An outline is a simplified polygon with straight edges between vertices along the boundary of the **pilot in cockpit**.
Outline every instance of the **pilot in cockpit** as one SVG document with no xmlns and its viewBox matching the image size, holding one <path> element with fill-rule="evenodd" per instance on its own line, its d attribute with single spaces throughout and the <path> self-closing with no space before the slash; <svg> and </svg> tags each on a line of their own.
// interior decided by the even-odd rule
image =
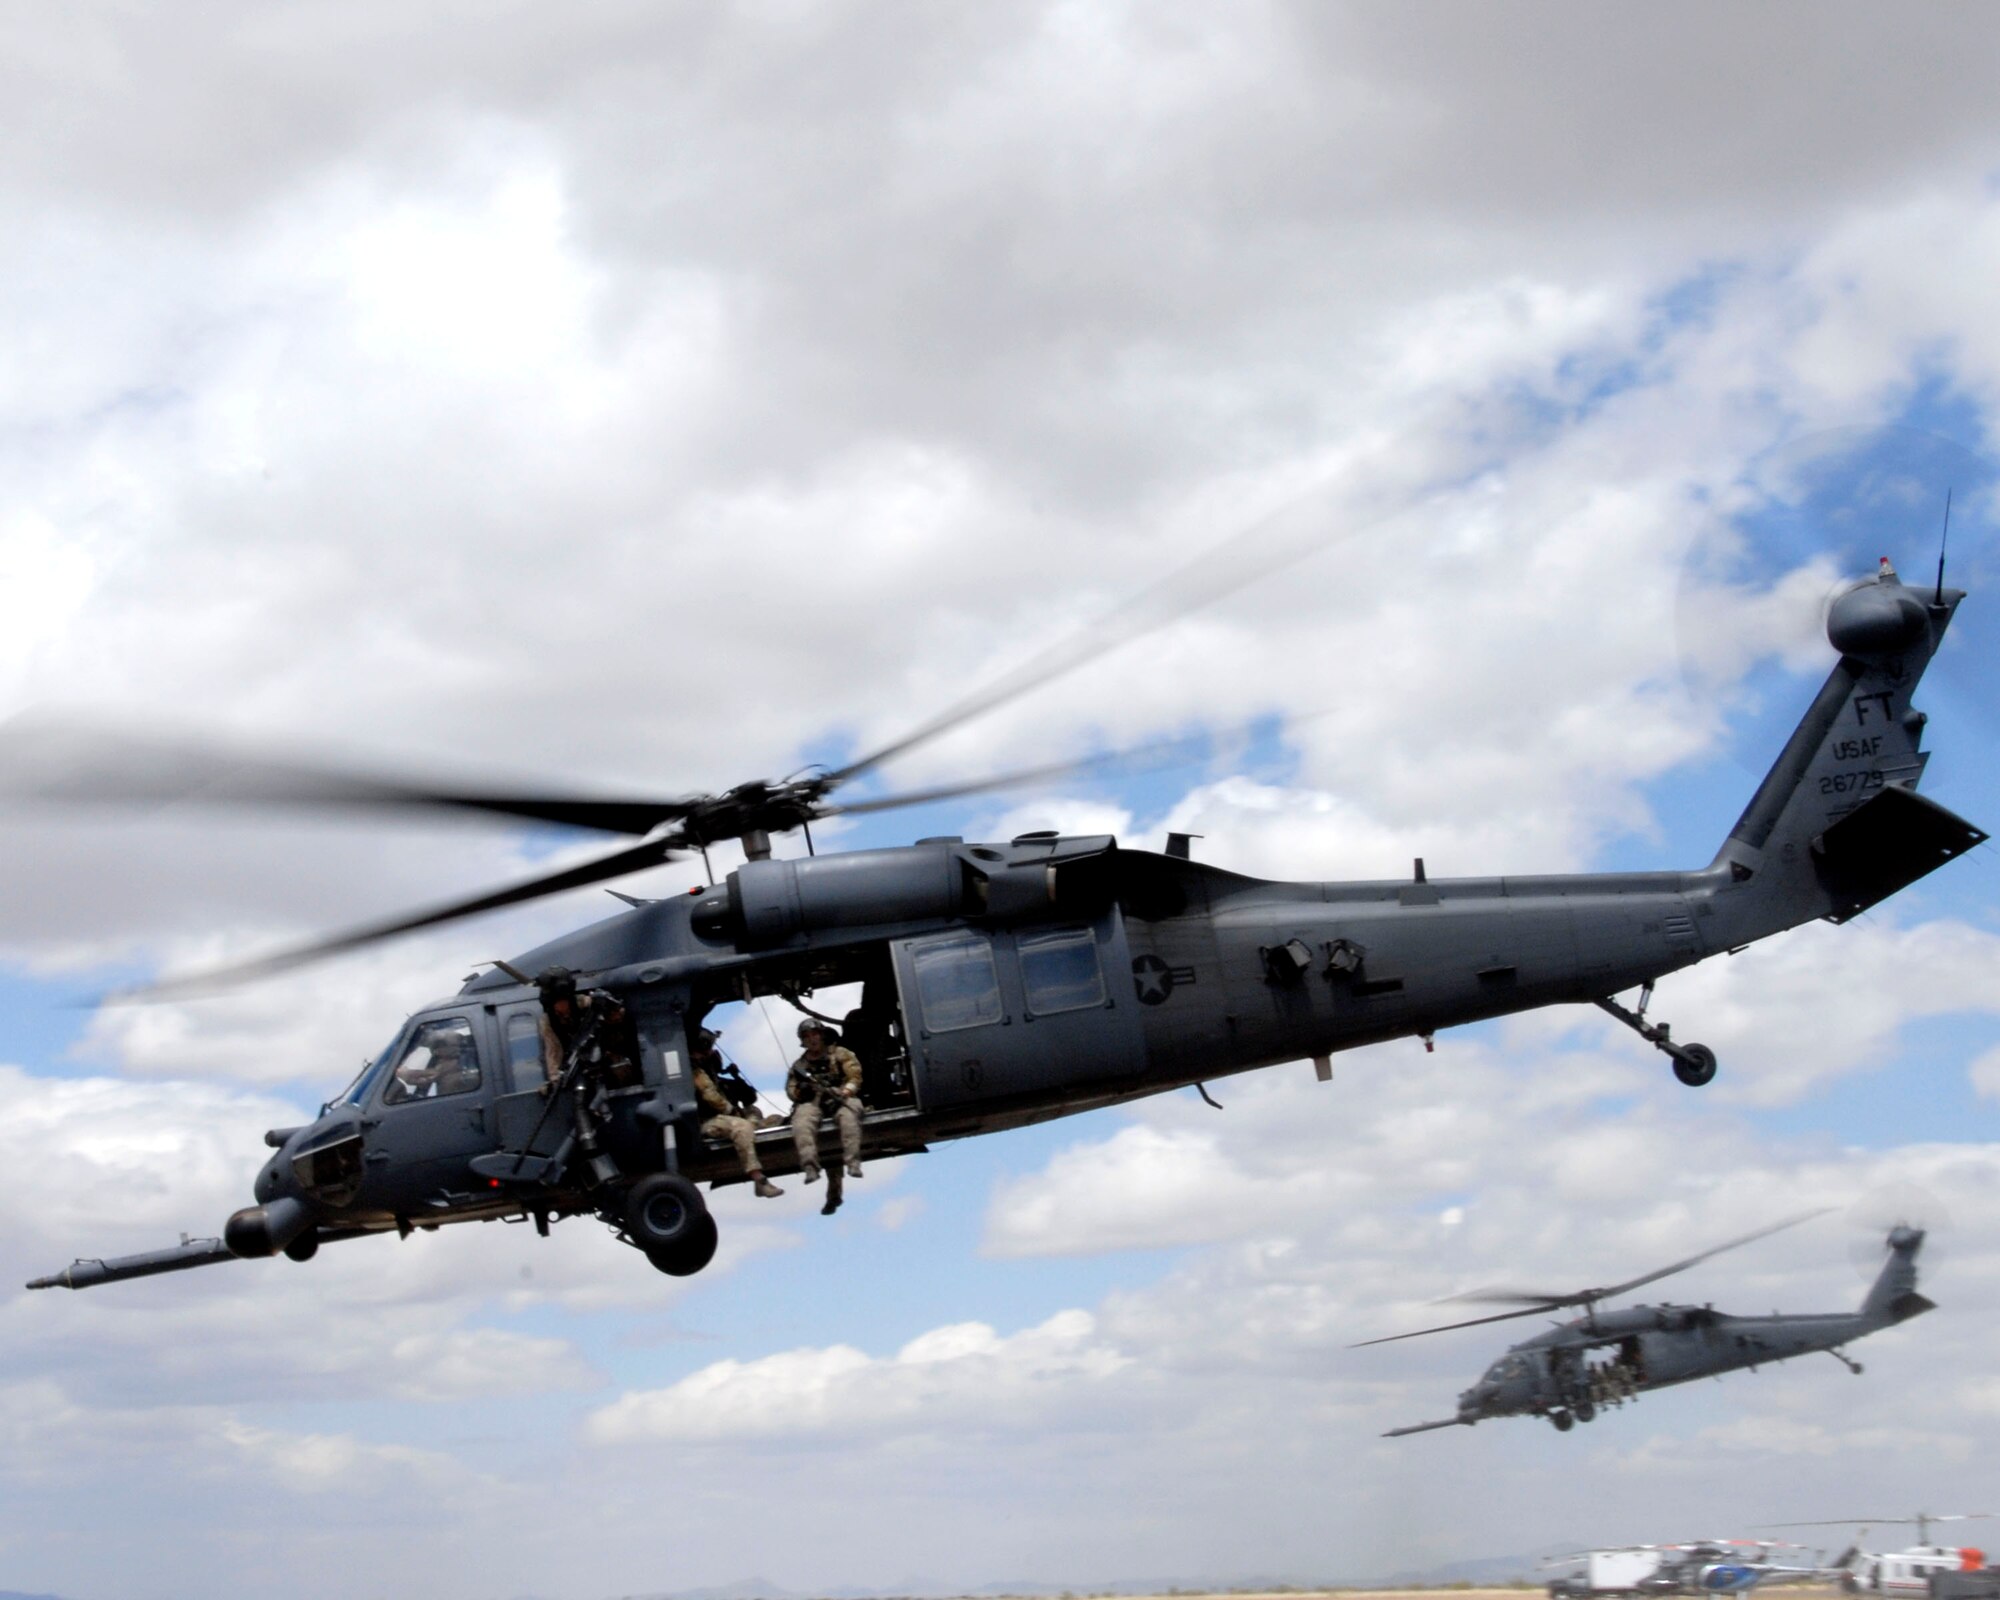
<svg viewBox="0 0 2000 1600">
<path fill-rule="evenodd" d="M 411 1100 L 460 1094 L 478 1086 L 478 1068 L 467 1060 L 463 1041 L 457 1031 L 449 1027 L 437 1026 L 424 1028 L 412 1042 L 396 1068 L 383 1094 L 384 1104 L 400 1104 Z"/>
</svg>

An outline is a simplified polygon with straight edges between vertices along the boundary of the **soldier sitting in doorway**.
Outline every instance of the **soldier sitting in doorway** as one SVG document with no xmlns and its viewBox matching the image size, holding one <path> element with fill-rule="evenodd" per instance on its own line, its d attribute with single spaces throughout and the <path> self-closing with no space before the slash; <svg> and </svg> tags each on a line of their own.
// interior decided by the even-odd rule
<svg viewBox="0 0 2000 1600">
<path fill-rule="evenodd" d="M 755 1143 L 755 1133 L 760 1124 L 754 1109 L 754 1090 L 750 1090 L 750 1104 L 743 1104 L 741 1094 L 730 1092 L 734 1084 L 746 1084 L 739 1073 L 725 1064 L 717 1048 L 716 1034 L 700 1028 L 691 1037 L 692 1082 L 700 1107 L 702 1135 L 731 1143 L 758 1197 L 777 1198 L 784 1192 L 766 1178 Z"/>
<path fill-rule="evenodd" d="M 791 1122 L 800 1165 L 806 1184 L 817 1183 L 821 1174 L 817 1141 L 823 1115 L 832 1115 L 839 1131 L 845 1176 L 862 1176 L 860 1115 L 863 1069 L 851 1050 L 829 1043 L 827 1025 L 810 1017 L 799 1025 L 798 1035 L 804 1049 L 789 1070 L 785 1090 L 794 1107 Z M 822 1213 L 831 1214 L 841 1203 L 840 1169 L 836 1167 Z"/>
</svg>

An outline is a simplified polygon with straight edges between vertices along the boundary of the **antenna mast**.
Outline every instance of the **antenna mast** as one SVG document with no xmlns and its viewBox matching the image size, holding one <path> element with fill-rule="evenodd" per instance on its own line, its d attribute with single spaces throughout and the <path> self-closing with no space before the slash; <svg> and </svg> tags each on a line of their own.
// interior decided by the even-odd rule
<svg viewBox="0 0 2000 1600">
<path fill-rule="evenodd" d="M 1934 605 L 1942 607 L 1942 589 L 1945 560 L 1946 543 L 1948 538 L 1949 520 L 1952 495 L 1952 488 L 1948 487 L 1943 529 L 1941 535 Z"/>
</svg>

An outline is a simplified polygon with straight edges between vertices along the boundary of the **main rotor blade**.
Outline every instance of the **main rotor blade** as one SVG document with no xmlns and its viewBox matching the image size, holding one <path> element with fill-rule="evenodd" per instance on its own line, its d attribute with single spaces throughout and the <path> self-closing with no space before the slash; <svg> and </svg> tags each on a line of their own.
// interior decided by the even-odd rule
<svg viewBox="0 0 2000 1600">
<path fill-rule="evenodd" d="M 678 857 L 678 839 L 671 836 L 653 840 L 503 889 L 384 922 L 366 925 L 340 934 L 254 960 L 171 979 L 111 996 L 118 1000 L 148 1000 L 184 997 L 249 979 L 273 975 L 396 936 L 633 873 Z"/>
<path fill-rule="evenodd" d="M 820 816 L 868 814 L 1026 786 L 1040 782 L 1116 768 L 1175 764 L 1171 759 L 1177 755 L 1192 760 L 1208 741 L 1190 737 L 1149 744 L 931 788 L 821 807 L 816 814 Z"/>
<path fill-rule="evenodd" d="M 1958 1513 L 1892 1517 L 1866 1517 L 1846 1519 L 1834 1519 L 1762 1525 L 1771 1528 L 1839 1527 L 1913 1524 L 1921 1522 L 1936 1522 L 1990 1519 L 2000 1513 Z"/>
<path fill-rule="evenodd" d="M 1470 1291 L 1445 1297 L 1438 1303 L 1507 1304 L 1535 1307 L 1557 1307 L 1581 1303 L 1601 1297 L 1601 1291 L 1543 1293 L 1495 1288 L 1496 1289 Z"/>
<path fill-rule="evenodd" d="M 1448 1297 L 1448 1302 L 1482 1304 L 1518 1304 L 1537 1309 L 1589 1304 L 1623 1294 L 1633 1289 L 1683 1271 L 1711 1257 L 1742 1246 L 1824 1214 L 1832 1208 L 1819 1208 L 1792 1217 L 1729 1241 L 1665 1267 L 1618 1284 L 1558 1293 L 1542 1293 L 1501 1288 L 1470 1291 Z"/>
<path fill-rule="evenodd" d="M 689 814 L 698 802 L 692 799 L 568 794 L 399 779 L 371 773 L 269 759 L 194 740 L 182 741 L 56 723 L 46 712 L 0 725 L 0 798 L 33 802 L 144 805 L 186 803 L 314 808 L 331 810 L 434 809 L 470 810 L 637 836 Z"/>
<path fill-rule="evenodd" d="M 1364 516 L 1343 518 L 1344 531 L 1331 539 L 1310 512 L 1312 502 L 1326 490 L 1323 484 L 1263 517 L 1103 614 L 1088 629 L 1055 642 L 898 738 L 847 763 L 828 776 L 834 786 L 941 737 L 968 722 L 1311 556 L 1355 542 L 1416 508 L 1403 496 L 1395 506 Z"/>
<path fill-rule="evenodd" d="M 1412 1331 L 1405 1333 L 1377 1338 L 1352 1344 L 1347 1348 L 1359 1348 L 1425 1336 L 1446 1331 L 1516 1319 L 1563 1308 L 1561 1303 L 1551 1303 Z"/>
<path fill-rule="evenodd" d="M 1610 1298 L 1683 1271 L 1708 1259 L 1826 1214 L 1834 1208 L 1820 1207 L 1799 1214 L 1718 1245 L 1668 1266 L 1592 1293 L 1592 1298 Z"/>
</svg>

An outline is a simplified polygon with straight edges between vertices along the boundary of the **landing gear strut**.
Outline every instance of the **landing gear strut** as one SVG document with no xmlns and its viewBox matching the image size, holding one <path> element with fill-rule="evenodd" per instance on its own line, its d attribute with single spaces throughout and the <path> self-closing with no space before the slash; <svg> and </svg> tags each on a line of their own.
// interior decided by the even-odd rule
<svg viewBox="0 0 2000 1600">
<path fill-rule="evenodd" d="M 1645 1014 L 1653 992 L 1653 983 L 1649 980 L 1642 986 L 1637 1010 L 1628 1009 L 1610 997 L 1597 998 L 1595 1004 L 1672 1058 L 1674 1075 L 1683 1084 L 1693 1088 L 1705 1085 L 1713 1079 L 1717 1070 L 1717 1060 L 1712 1050 L 1699 1043 L 1680 1045 L 1671 1041 L 1669 1024 L 1648 1024 Z"/>
</svg>

